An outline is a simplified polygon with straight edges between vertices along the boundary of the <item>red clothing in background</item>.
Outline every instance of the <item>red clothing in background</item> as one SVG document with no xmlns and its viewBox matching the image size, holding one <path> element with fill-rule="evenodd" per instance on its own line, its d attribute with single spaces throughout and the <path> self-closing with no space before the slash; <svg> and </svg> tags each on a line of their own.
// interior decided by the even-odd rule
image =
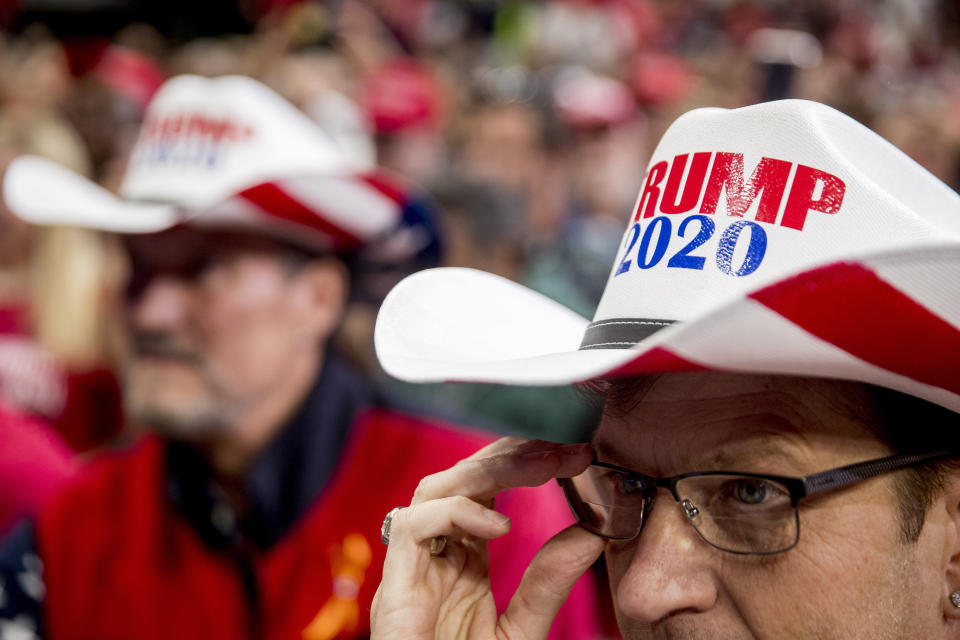
<svg viewBox="0 0 960 640">
<path fill-rule="evenodd" d="M 31 335 L 28 308 L 24 305 L 8 305 L 0 307 L 0 402 L 51 425 L 74 451 L 83 452 L 98 448 L 112 439 L 121 431 L 123 423 L 121 393 L 116 377 L 108 367 L 101 366 L 80 370 L 67 367 L 43 348 Z"/>
<path fill-rule="evenodd" d="M 408 503 L 422 477 L 449 467 L 491 441 L 494 436 L 443 424 L 403 411 L 332 352 L 297 412 L 234 481 L 243 498 L 231 500 L 202 450 L 190 444 L 148 436 L 127 449 L 104 452 L 32 519 L 32 526 L 19 528 L 0 545 L 0 582 L 7 584 L 5 603 L 0 602 L 0 622 L 48 640 L 243 640 L 352 640 L 368 637 L 370 606 L 381 576 L 386 549 L 380 542 L 380 525 L 390 508 Z M 512 532 L 490 544 L 492 592 L 502 611 L 531 559 L 547 539 L 574 521 L 555 482 L 540 488 L 511 490 L 497 497 L 497 508 L 513 519 Z M 592 575 L 581 579 L 553 626 L 552 640 L 579 640 L 595 637 L 596 605 Z"/>
<path fill-rule="evenodd" d="M 56 500 L 36 521 L 37 553 L 43 561 L 46 586 L 44 638 L 115 640 L 122 638 L 200 640 L 361 638 L 369 634 L 369 608 L 381 576 L 385 550 L 379 539 L 381 521 L 389 508 L 407 503 L 421 477 L 450 466 L 489 441 L 485 435 L 445 428 L 391 410 L 371 409 L 358 420 L 333 479 L 290 533 L 270 548 L 213 549 L 203 534 L 171 506 L 166 484 L 165 446 L 151 437 L 126 454 L 111 454 Z M 546 539 L 573 521 L 555 484 L 514 491 L 498 497 L 498 508 L 514 518 L 514 531 L 491 545 L 491 571 L 496 602 L 503 610 L 531 557 Z M 557 621 L 551 638 L 576 640 L 594 637 L 596 619 L 589 575 L 576 588 Z"/>
<path fill-rule="evenodd" d="M 20 519 L 36 512 L 74 473 L 75 463 L 72 451 L 51 428 L 39 421 L 28 417 L 0 404 L 0 498 L 0 538 Z"/>
</svg>

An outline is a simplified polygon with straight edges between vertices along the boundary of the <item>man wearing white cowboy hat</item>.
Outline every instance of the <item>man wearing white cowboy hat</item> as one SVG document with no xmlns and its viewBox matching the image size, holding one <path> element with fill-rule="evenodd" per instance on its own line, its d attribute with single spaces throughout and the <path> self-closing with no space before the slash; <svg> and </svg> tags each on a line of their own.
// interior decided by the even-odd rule
<svg viewBox="0 0 960 640">
<path fill-rule="evenodd" d="M 267 88 L 248 78 L 180 76 L 169 81 L 151 102 L 121 188 L 122 200 L 55 165 L 28 156 L 13 162 L 5 178 L 4 195 L 11 210 L 32 223 L 80 225 L 123 233 L 132 271 L 126 299 L 132 352 L 123 372 L 127 408 L 133 421 L 154 432 L 125 451 L 101 457 L 73 485 L 0 548 L 0 638 L 302 638 L 320 640 L 364 637 L 369 633 L 367 614 L 386 551 L 379 542 L 382 513 L 410 493 L 421 475 L 444 468 L 490 440 L 485 435 L 444 427 L 397 409 L 328 347 L 348 293 L 346 257 L 389 236 L 402 224 L 426 224 L 407 195 L 369 167 L 351 165 L 317 126 Z M 530 528 L 490 556 L 493 563 L 514 563 L 517 553 L 531 557 L 547 536 L 548 522 L 569 517 L 559 495 L 515 493 L 508 509 L 540 514 Z M 587 584 L 558 637 L 576 638 L 589 631 L 591 602 Z M 507 577 L 494 590 L 508 595 L 523 569 L 503 564 Z"/>
<path fill-rule="evenodd" d="M 412 275 L 391 291 L 380 312 L 376 338 L 379 357 L 389 373 L 412 381 L 463 380 L 527 384 L 589 382 L 606 393 L 606 411 L 591 444 L 578 449 L 541 442 L 501 441 L 422 481 L 410 507 L 393 513 L 384 576 L 372 613 L 373 638 L 543 638 L 570 583 L 604 552 L 618 624 L 625 638 L 902 639 L 960 638 L 960 446 L 960 197 L 884 140 L 832 108 L 806 101 L 781 101 L 733 110 L 703 109 L 685 114 L 670 127 L 654 152 L 596 315 L 591 323 L 515 285 L 478 272 L 437 270 Z M 542 548 L 504 614 L 498 617 L 486 598 L 481 549 L 512 526 L 494 510 L 493 497 L 505 487 L 535 485 L 558 477 L 581 526 L 564 530 Z M 428 542 L 446 536 L 443 556 L 431 557 Z"/>
</svg>

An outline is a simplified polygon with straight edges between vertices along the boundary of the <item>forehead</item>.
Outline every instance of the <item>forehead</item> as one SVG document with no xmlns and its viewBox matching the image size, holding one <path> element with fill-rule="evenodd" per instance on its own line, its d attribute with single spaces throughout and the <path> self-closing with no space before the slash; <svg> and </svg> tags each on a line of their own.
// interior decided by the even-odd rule
<svg viewBox="0 0 960 640">
<path fill-rule="evenodd" d="M 862 384 L 816 379 L 699 372 L 663 375 L 639 385 L 634 398 L 617 397 L 618 406 L 608 406 L 594 441 L 600 457 L 656 476 L 735 465 L 740 470 L 759 470 L 758 464 L 768 472 L 787 471 L 775 467 L 783 462 L 792 465 L 788 475 L 807 473 L 825 468 L 833 461 L 848 462 L 886 453 L 888 448 L 875 433 L 868 396 Z"/>
</svg>

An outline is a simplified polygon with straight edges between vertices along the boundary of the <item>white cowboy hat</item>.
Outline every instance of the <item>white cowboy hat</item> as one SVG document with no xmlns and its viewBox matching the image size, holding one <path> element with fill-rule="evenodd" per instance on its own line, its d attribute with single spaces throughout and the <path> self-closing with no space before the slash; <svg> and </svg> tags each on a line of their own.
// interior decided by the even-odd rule
<svg viewBox="0 0 960 640">
<path fill-rule="evenodd" d="M 251 78 L 236 76 L 213 78 L 186 75 L 173 78 L 162 86 L 148 107 L 117 197 L 86 179 L 42 158 L 28 156 L 17 158 L 7 170 L 4 181 L 4 200 L 17 215 L 31 223 L 82 226 L 122 233 L 151 233 L 181 224 L 205 227 L 245 228 L 317 249 L 351 250 L 383 235 L 399 224 L 405 199 L 402 188 L 372 167 L 349 157 L 324 130 L 271 90 Z"/>
<path fill-rule="evenodd" d="M 891 144 L 837 110 L 812 102 L 787 99 L 733 110 L 699 109 L 683 115 L 669 128 L 655 150 L 605 290 L 592 322 L 517 284 L 486 273 L 464 269 L 434 269 L 404 279 L 386 298 L 376 322 L 376 348 L 385 371 L 406 381 L 468 381 L 556 386 L 606 376 L 703 369 L 851 379 L 891 387 L 960 411 L 960 197 Z"/>
</svg>

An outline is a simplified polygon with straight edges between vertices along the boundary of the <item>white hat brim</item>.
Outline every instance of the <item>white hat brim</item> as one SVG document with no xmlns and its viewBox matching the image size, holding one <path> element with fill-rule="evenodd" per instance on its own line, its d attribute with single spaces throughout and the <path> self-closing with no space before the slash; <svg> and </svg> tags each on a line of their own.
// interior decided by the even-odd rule
<svg viewBox="0 0 960 640">
<path fill-rule="evenodd" d="M 952 288 L 927 277 L 934 265 L 939 275 L 960 282 L 960 245 L 953 243 L 868 255 L 803 271 L 757 292 L 714 307 L 695 319 L 663 328 L 629 349 L 579 349 L 588 321 L 545 296 L 498 276 L 470 269 L 446 268 L 423 271 L 404 279 L 387 297 L 378 316 L 375 337 L 378 357 L 387 374 L 412 382 L 454 381 L 530 385 L 564 385 L 602 377 L 684 370 L 717 370 L 849 379 L 892 387 L 960 411 L 960 382 L 949 383 L 950 372 L 960 366 L 960 328 L 955 321 L 960 303 L 949 295 Z M 911 348 L 893 345 L 903 351 L 903 366 L 890 362 L 889 353 L 838 340 L 798 321 L 781 307 L 806 301 L 813 305 L 819 296 L 851 296 L 849 315 L 864 320 L 863 306 L 876 311 L 867 338 L 881 343 L 885 334 L 901 334 L 912 341 Z M 897 326 L 900 311 L 929 316 L 929 322 L 949 339 L 940 339 L 917 327 Z M 891 292 L 890 300 L 855 299 L 862 286 L 860 276 Z M 943 362 L 937 373 L 927 364 L 912 370 L 911 363 L 926 358 Z M 857 334 L 854 325 L 844 331 Z"/>
<path fill-rule="evenodd" d="M 588 321 L 565 307 L 540 294 L 499 276 L 467 268 L 439 268 L 418 272 L 406 278 L 391 291 L 382 304 L 375 331 L 375 343 L 381 363 L 388 373 L 404 380 L 420 382 L 455 380 L 484 381 L 537 385 L 563 384 L 578 376 L 586 359 L 593 362 L 592 370 L 602 371 L 622 360 L 625 354 L 610 352 L 578 353 L 577 349 Z"/>
<path fill-rule="evenodd" d="M 3 183 L 3 196 L 7 206 L 25 221 L 39 225 L 56 225 L 85 227 L 120 233 L 150 233 L 167 229 L 178 222 L 177 208 L 168 204 L 154 204 L 125 201 L 91 181 L 50 161 L 34 156 L 22 156 L 14 160 L 7 169 Z"/>
<path fill-rule="evenodd" d="M 147 234 L 162 231 L 178 224 L 186 224 L 201 228 L 248 229 L 286 241 L 313 247 L 327 248 L 338 243 L 349 248 L 380 237 L 396 227 L 401 216 L 401 203 L 374 181 L 368 181 L 365 174 L 301 175 L 271 179 L 200 209 L 192 209 L 171 203 L 154 203 L 123 199 L 86 178 L 45 159 L 34 156 L 20 156 L 11 163 L 3 177 L 3 197 L 8 207 L 21 219 L 36 225 L 77 226 L 124 234 Z M 276 193 L 281 196 L 279 207 L 299 208 L 316 218 L 317 225 L 302 221 L 292 221 L 273 214 L 270 199 Z M 259 199 L 251 194 L 265 188 L 267 194 Z"/>
</svg>

